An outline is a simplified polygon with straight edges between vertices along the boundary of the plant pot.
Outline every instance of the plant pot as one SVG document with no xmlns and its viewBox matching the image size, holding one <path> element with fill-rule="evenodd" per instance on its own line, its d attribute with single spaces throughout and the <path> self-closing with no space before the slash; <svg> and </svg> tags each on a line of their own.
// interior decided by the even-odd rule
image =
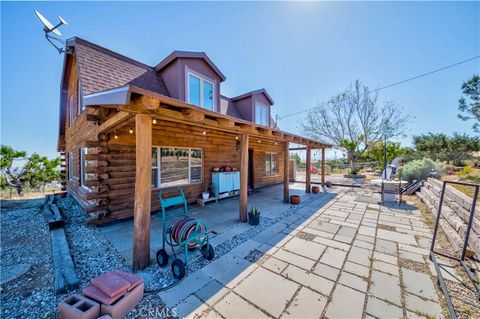
<svg viewBox="0 0 480 319">
<path fill-rule="evenodd" d="M 259 223 L 260 214 L 254 215 L 250 213 L 248 215 L 248 220 L 250 225 L 258 225 Z"/>
<path fill-rule="evenodd" d="M 296 205 L 300 204 L 301 200 L 301 197 L 298 195 L 291 195 L 290 198 L 290 203 L 294 205 Z"/>
<path fill-rule="evenodd" d="M 311 190 L 313 194 L 316 194 L 320 192 L 320 187 L 318 186 L 312 186 Z"/>
<path fill-rule="evenodd" d="M 203 200 L 205 200 L 209 199 L 210 193 L 208 192 L 203 192 L 202 195 Z"/>
</svg>

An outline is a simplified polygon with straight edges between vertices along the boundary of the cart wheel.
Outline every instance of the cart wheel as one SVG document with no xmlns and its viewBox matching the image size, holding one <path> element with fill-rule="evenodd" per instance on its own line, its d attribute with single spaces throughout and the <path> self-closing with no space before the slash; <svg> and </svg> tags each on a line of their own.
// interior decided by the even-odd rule
<svg viewBox="0 0 480 319">
<path fill-rule="evenodd" d="M 204 244 L 206 245 L 202 246 L 202 253 L 204 257 L 208 260 L 212 260 L 214 258 L 214 254 L 215 256 L 214 250 L 211 244 Z"/>
<path fill-rule="evenodd" d="M 169 258 L 167 253 L 165 249 L 161 249 L 157 251 L 156 256 L 157 262 L 161 268 L 168 264 L 168 260 Z"/>
<path fill-rule="evenodd" d="M 176 279 L 181 279 L 185 276 L 186 268 L 184 262 L 180 259 L 175 259 L 172 264 L 172 269 L 173 277 Z"/>
</svg>

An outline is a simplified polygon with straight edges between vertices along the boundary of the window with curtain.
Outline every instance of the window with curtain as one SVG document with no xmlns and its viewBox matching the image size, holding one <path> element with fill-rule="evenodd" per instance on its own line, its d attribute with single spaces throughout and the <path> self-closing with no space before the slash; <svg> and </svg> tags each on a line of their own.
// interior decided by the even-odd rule
<svg viewBox="0 0 480 319">
<path fill-rule="evenodd" d="M 261 103 L 256 103 L 255 110 L 255 123 L 260 125 L 269 126 L 269 106 Z"/>
<path fill-rule="evenodd" d="M 278 161 L 277 154 L 272 153 L 269 153 L 265 154 L 265 171 L 266 175 L 278 174 Z"/>
<path fill-rule="evenodd" d="M 158 188 L 169 187 L 189 184 L 202 183 L 202 169 L 203 165 L 201 149 L 187 148 L 161 147 L 152 147 L 152 188 Z"/>
<path fill-rule="evenodd" d="M 86 166 L 87 168 L 86 161 L 86 156 L 88 153 L 88 148 L 83 148 L 81 149 L 80 158 L 80 180 L 81 186 L 86 187 L 86 182 L 88 178 L 88 175 L 86 171 Z"/>
<path fill-rule="evenodd" d="M 210 110 L 214 110 L 214 84 L 213 82 L 192 73 L 188 73 L 188 103 L 196 105 L 204 108 Z"/>
</svg>

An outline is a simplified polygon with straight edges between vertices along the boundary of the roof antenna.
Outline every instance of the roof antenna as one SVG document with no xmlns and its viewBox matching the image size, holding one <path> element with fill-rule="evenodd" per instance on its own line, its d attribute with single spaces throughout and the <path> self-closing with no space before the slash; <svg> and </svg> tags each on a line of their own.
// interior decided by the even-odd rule
<svg viewBox="0 0 480 319">
<path fill-rule="evenodd" d="M 35 13 L 44 26 L 43 30 L 45 34 L 46 39 L 55 47 L 59 54 L 66 53 L 65 46 L 65 42 L 61 39 L 50 34 L 52 33 L 58 36 L 61 36 L 61 32 L 57 29 L 63 25 L 67 25 L 67 22 L 63 18 L 59 16 L 59 23 L 55 26 L 51 23 L 39 12 L 35 9 Z"/>
</svg>

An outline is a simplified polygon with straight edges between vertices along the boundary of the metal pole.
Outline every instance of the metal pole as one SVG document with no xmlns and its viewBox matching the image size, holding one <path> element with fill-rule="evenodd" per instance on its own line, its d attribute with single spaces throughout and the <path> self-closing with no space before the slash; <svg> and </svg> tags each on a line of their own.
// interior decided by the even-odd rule
<svg viewBox="0 0 480 319">
<path fill-rule="evenodd" d="M 384 160 L 383 158 L 384 162 L 383 164 L 384 172 L 384 179 L 387 179 L 387 170 L 386 172 L 387 165 L 387 161 L 386 144 L 386 140 L 387 142 L 385 131 L 384 133 Z"/>
<path fill-rule="evenodd" d="M 434 250 L 437 233 L 440 220 L 441 211 L 443 203 L 446 186 L 447 182 L 445 181 L 444 180 L 443 185 L 440 199 L 439 206 L 437 212 L 436 220 L 433 237 L 432 240 L 431 248 L 431 252 L 435 252 Z"/>
<path fill-rule="evenodd" d="M 473 222 L 473 216 L 474 218 L 476 204 L 479 191 L 479 186 L 476 186 L 472 203 L 469 219 L 465 235 L 464 243 L 461 256 L 461 261 L 464 261 L 470 233 L 472 224 Z"/>
</svg>

